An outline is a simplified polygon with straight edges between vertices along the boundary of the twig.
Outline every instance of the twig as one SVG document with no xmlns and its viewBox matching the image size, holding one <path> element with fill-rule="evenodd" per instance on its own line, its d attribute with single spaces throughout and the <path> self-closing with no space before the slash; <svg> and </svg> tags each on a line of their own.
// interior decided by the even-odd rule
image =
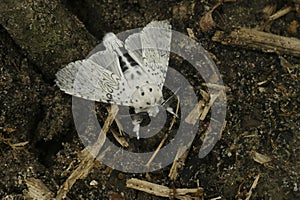
<svg viewBox="0 0 300 200">
<path fill-rule="evenodd" d="M 289 7 L 284 8 L 278 11 L 269 17 L 269 20 L 274 20 L 279 18 L 289 13 L 292 9 L 293 8 L 289 6 Z"/>
<path fill-rule="evenodd" d="M 211 107 L 219 96 L 224 93 L 222 92 L 224 91 L 220 91 L 217 93 L 213 93 L 210 95 L 210 99 L 208 104 L 204 107 L 203 111 L 200 116 L 200 120 L 203 121 L 206 117 Z"/>
<path fill-rule="evenodd" d="M 141 191 L 158 196 L 165 197 L 174 198 L 178 199 L 185 200 L 199 199 L 199 197 L 203 196 L 203 188 L 200 187 L 196 188 L 190 188 L 192 189 L 187 188 L 183 188 L 177 189 L 171 188 L 161 185 L 133 178 L 126 181 L 126 187 L 134 189 Z"/>
<path fill-rule="evenodd" d="M 260 177 L 260 175 L 258 174 L 255 179 L 249 191 L 246 196 L 247 196 L 245 200 L 249 200 L 252 194 L 253 190 L 254 189 L 255 189 L 258 183 L 258 181 Z"/>
<path fill-rule="evenodd" d="M 10 138 L 4 138 L 4 137 L 0 132 L 0 142 L 2 142 L 6 144 L 12 148 L 14 150 L 20 150 L 24 148 L 24 146 L 28 144 L 29 143 L 28 141 L 16 143 L 12 143 Z"/>
<path fill-rule="evenodd" d="M 195 125 L 196 122 L 203 112 L 204 109 L 208 102 L 210 97 L 208 93 L 203 90 L 200 90 L 202 97 L 203 97 L 193 109 L 185 119 L 185 121 L 186 123 Z"/>
<path fill-rule="evenodd" d="M 158 146 L 154 152 L 149 160 L 146 165 L 146 167 L 150 167 L 150 165 L 154 159 L 161 148 L 162 146 L 165 142 L 168 137 L 168 134 L 166 133 Z"/>
<path fill-rule="evenodd" d="M 180 146 L 178 150 L 173 163 L 168 176 L 169 176 L 170 180 L 176 180 L 176 179 L 178 176 L 178 169 L 182 168 L 184 166 L 185 162 L 186 159 L 189 152 L 190 147 L 191 143 L 190 143 L 188 148 Z M 185 153 L 184 151 L 185 149 Z"/>
<path fill-rule="evenodd" d="M 216 197 L 209 200 L 218 200 L 223 198 L 220 196 Z"/>
<path fill-rule="evenodd" d="M 206 87 L 209 88 L 216 90 L 221 90 L 228 91 L 231 89 L 227 86 L 221 85 L 210 83 L 202 83 L 201 85 Z"/>
<path fill-rule="evenodd" d="M 149 160 L 146 165 L 146 167 L 149 167 L 152 162 L 161 148 L 162 146 L 165 142 L 169 135 L 166 133 L 158 146 Z M 178 102 L 177 100 L 177 105 L 175 113 L 175 115 L 174 115 L 170 125 L 168 129 L 169 132 L 172 128 L 176 120 L 178 114 L 180 102 L 179 98 L 177 96 Z"/>
<path fill-rule="evenodd" d="M 91 146 L 89 146 L 82 150 L 81 153 L 85 156 L 81 156 L 83 159 L 78 166 L 67 179 L 61 186 L 58 191 L 55 199 L 58 200 L 65 198 L 68 192 L 78 179 L 82 179 L 85 178 L 93 167 L 94 166 L 95 158 L 98 154 L 106 138 L 106 134 L 108 131 L 110 126 L 114 120 L 116 115 L 118 111 L 118 107 L 116 105 L 112 105 L 109 111 L 107 112 L 109 113 L 107 118 L 95 144 Z M 109 149 L 105 149 L 100 156 L 102 158 Z"/>
<path fill-rule="evenodd" d="M 279 57 L 281 66 L 284 67 L 285 70 L 290 74 L 292 78 L 297 78 L 297 75 L 292 73 L 292 71 L 293 73 L 292 68 L 294 68 L 292 64 L 287 61 L 284 57 L 280 56 Z"/>
<path fill-rule="evenodd" d="M 119 134 L 113 129 L 110 129 L 114 137 L 119 144 L 123 147 L 127 148 L 129 145 L 125 138 L 123 137 Z"/>
<path fill-rule="evenodd" d="M 290 37 L 286 37 L 273 34 L 255 30 L 256 29 L 239 28 L 241 29 L 235 29 L 228 34 L 222 31 L 216 31 L 216 32 L 212 39 L 214 41 L 220 42 L 225 45 L 236 45 L 249 47 L 259 49 L 265 52 L 276 52 L 276 53 L 292 55 L 300 58 L 300 40 L 296 38 Z"/>
</svg>

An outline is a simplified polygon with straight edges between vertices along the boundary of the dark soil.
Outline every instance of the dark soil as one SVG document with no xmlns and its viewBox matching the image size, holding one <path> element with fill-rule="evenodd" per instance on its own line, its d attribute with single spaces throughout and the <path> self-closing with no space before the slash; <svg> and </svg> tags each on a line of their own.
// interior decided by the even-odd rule
<svg viewBox="0 0 300 200">
<path fill-rule="evenodd" d="M 292 66 L 290 72 L 281 64 L 279 56 L 274 53 L 265 53 L 259 50 L 245 47 L 227 46 L 211 41 L 215 30 L 229 31 L 235 27 L 259 28 L 266 23 L 263 10 L 268 5 L 276 5 L 276 10 L 289 6 L 295 10 L 269 24 L 268 32 L 284 36 L 300 38 L 300 27 L 293 32 L 288 28 L 293 21 L 300 22 L 299 6 L 293 0 L 273 1 L 275 0 L 257 1 L 244 0 L 224 3 L 212 13 L 217 25 L 207 32 L 201 30 L 199 23 L 202 16 L 218 2 L 203 0 L 195 2 L 173 0 L 169 1 L 132 0 L 124 1 L 72 0 L 54 1 L 39 0 L 32 4 L 29 0 L 25 3 L 20 0 L 8 1 L 0 1 L 0 106 L 1 110 L 0 119 L 0 196 L 4 199 L 24 199 L 27 188 L 24 180 L 29 177 L 41 179 L 54 195 L 80 161 L 77 155 L 84 147 L 76 131 L 73 121 L 71 107 L 71 96 L 64 94 L 54 83 L 55 73 L 68 63 L 77 59 L 83 59 L 94 46 L 101 41 L 105 33 L 112 32 L 117 33 L 134 28 L 142 27 L 153 20 L 170 20 L 173 29 L 187 34 L 186 28 L 192 28 L 198 42 L 213 56 L 227 88 L 227 123 L 220 139 L 214 148 L 206 157 L 199 159 L 198 152 L 200 147 L 199 140 L 194 142 L 183 168 L 179 170 L 180 176 L 173 182 L 168 177 L 170 166 L 148 174 L 131 174 L 121 172 L 97 163 L 85 179 L 77 180 L 67 195 L 68 199 L 124 199 L 162 199 L 166 199 L 126 188 L 126 180 L 133 177 L 147 180 L 173 188 L 195 188 L 198 184 L 204 188 L 205 199 L 220 197 L 224 199 L 245 199 L 256 176 L 261 175 L 258 183 L 252 194 L 251 199 L 300 199 L 300 58 L 287 55 L 282 55 Z M 263 164 L 256 162 L 253 158 L 253 151 L 271 158 L 270 162 Z M 133 146 L 145 150 L 149 148 L 139 145 L 137 140 L 131 140 Z M 98 181 L 96 185 L 89 184 L 94 180 Z M 187 71 L 186 77 L 192 79 Z M 27 9 L 30 4 L 34 9 Z M 171 60 L 174 65 L 178 62 Z"/>
</svg>

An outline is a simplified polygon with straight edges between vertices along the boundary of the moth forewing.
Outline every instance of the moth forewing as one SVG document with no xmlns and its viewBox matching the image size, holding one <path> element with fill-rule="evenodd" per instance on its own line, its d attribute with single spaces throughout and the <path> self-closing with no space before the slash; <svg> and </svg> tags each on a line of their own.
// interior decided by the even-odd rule
<svg viewBox="0 0 300 200">
<path fill-rule="evenodd" d="M 64 68 L 57 72 L 56 77 L 56 83 L 61 90 L 69 94 L 89 100 L 116 104 L 121 105 L 131 106 L 135 108 L 136 113 L 145 111 L 151 116 L 155 116 L 158 112 L 158 105 L 162 103 L 163 99 L 162 94 L 162 90 L 166 75 L 168 66 L 171 43 L 171 26 L 168 21 L 152 21 L 138 33 L 134 33 L 127 38 L 124 43 L 114 33 L 108 33 L 103 40 L 103 44 L 106 50 L 96 52 L 86 59 L 70 63 Z M 123 51 L 124 47 L 130 57 L 134 60 L 136 64 L 130 63 Z M 139 137 L 138 131 L 140 126 L 139 122 L 134 121 L 134 131 L 137 132 L 137 137 Z M 120 61 L 124 63 L 125 67 L 121 65 Z"/>
</svg>

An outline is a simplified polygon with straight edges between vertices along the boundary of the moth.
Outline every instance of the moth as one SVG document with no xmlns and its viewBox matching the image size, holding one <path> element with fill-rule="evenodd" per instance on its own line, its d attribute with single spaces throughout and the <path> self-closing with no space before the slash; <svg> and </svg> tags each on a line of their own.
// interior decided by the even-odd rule
<svg viewBox="0 0 300 200">
<path fill-rule="evenodd" d="M 148 24 L 139 32 L 128 36 L 124 42 L 119 39 L 114 33 L 107 33 L 103 39 L 104 51 L 99 51 L 84 60 L 79 60 L 71 63 L 56 73 L 56 83 L 63 92 L 89 100 L 120 105 L 133 107 L 136 113 L 146 112 L 151 116 L 155 117 L 159 112 L 159 108 L 165 103 L 162 92 L 167 72 L 169 62 L 172 32 L 170 23 L 167 21 L 153 21 Z M 132 121 L 138 140 L 141 120 L 135 119 Z M 173 113 L 171 108 L 167 108 L 169 112 Z"/>
</svg>

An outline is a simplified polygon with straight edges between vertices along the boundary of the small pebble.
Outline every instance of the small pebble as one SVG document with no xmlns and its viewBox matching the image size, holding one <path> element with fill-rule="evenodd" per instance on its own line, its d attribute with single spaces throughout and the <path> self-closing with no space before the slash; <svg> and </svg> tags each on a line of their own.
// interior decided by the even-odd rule
<svg viewBox="0 0 300 200">
<path fill-rule="evenodd" d="M 90 186 L 97 186 L 98 184 L 99 183 L 95 180 L 93 180 L 90 182 Z"/>
</svg>

